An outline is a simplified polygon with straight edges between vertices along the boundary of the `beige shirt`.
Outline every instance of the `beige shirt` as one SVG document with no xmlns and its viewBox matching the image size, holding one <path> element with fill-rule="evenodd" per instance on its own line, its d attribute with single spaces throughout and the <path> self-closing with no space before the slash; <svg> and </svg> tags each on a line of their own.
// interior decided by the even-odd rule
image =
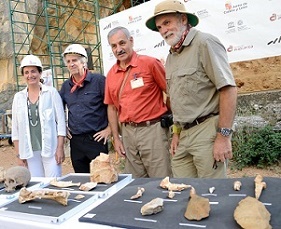
<svg viewBox="0 0 281 229">
<path fill-rule="evenodd" d="M 183 44 L 184 47 L 180 53 L 169 53 L 165 66 L 166 70 L 166 76 L 168 88 L 168 95 L 170 98 L 174 121 L 181 123 L 191 123 L 196 119 L 207 115 L 211 113 L 217 113 L 219 110 L 219 89 L 227 85 L 235 86 L 235 83 L 228 60 L 225 48 L 217 38 L 209 34 L 203 33 L 192 27 Z"/>
</svg>

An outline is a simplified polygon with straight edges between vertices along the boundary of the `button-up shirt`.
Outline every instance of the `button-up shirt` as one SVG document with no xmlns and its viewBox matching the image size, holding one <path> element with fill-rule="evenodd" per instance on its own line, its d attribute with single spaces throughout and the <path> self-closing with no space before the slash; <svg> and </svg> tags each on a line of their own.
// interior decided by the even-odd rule
<svg viewBox="0 0 281 229">
<path fill-rule="evenodd" d="M 107 115 L 107 105 L 103 104 L 105 85 L 105 77 L 100 74 L 96 74 L 88 72 L 82 87 L 77 88 L 72 94 L 70 91 L 73 85 L 73 83 L 71 79 L 66 80 L 63 84 L 60 92 L 64 105 L 66 105 L 68 110 L 68 126 L 70 129 L 71 134 L 77 135 L 97 132 L 107 127 L 108 126 Z"/>
</svg>

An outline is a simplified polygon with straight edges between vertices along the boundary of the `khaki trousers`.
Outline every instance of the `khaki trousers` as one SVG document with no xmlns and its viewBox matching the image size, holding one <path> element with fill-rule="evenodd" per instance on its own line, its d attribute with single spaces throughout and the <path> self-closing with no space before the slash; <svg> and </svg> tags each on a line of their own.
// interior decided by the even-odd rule
<svg viewBox="0 0 281 229">
<path fill-rule="evenodd" d="M 182 130 L 180 134 L 180 138 L 178 147 L 175 154 L 172 158 L 171 164 L 172 166 L 173 176 L 177 178 L 226 178 L 226 163 L 221 162 L 217 162 L 217 169 L 213 169 L 214 158 L 213 157 L 213 146 L 214 142 L 217 132 L 218 120 L 218 116 L 215 116 L 208 119 L 202 123 L 191 128 L 186 130 Z"/>
<path fill-rule="evenodd" d="M 141 127 L 136 127 L 124 124 L 122 124 L 122 139 L 126 154 L 125 171 L 126 173 L 130 173 L 133 177 L 137 178 L 146 177 L 161 177 L 171 176 L 171 171 L 170 158 L 168 138 L 168 129 L 161 128 L 160 122 L 158 122 L 149 126 Z"/>
</svg>

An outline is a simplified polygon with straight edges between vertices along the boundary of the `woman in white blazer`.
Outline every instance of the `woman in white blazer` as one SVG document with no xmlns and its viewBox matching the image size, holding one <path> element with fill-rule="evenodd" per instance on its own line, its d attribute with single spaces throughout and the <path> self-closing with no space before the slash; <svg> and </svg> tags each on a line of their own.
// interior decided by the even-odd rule
<svg viewBox="0 0 281 229">
<path fill-rule="evenodd" d="M 14 144 L 18 159 L 18 164 L 28 168 L 32 177 L 58 177 L 62 175 L 61 165 L 65 158 L 64 149 L 64 139 L 66 134 L 65 117 L 64 111 L 61 98 L 59 94 L 55 88 L 43 85 L 40 81 L 43 68 L 40 59 L 36 56 L 32 55 L 28 55 L 23 58 L 20 66 L 23 77 L 26 81 L 27 87 L 21 91 L 16 93 L 13 100 L 12 111 L 12 140 Z"/>
</svg>

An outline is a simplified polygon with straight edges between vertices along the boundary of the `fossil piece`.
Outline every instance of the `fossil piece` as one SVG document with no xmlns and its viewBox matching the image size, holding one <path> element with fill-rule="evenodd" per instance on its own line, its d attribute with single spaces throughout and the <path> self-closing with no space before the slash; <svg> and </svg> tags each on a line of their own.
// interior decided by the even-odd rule
<svg viewBox="0 0 281 229">
<path fill-rule="evenodd" d="M 266 184 L 267 183 L 263 182 L 263 178 L 262 176 L 258 174 L 255 179 L 254 182 L 255 180 L 255 195 L 256 199 L 260 199 L 259 198 L 262 192 L 262 190 L 266 188 Z"/>
<path fill-rule="evenodd" d="M 90 162 L 90 180 L 91 182 L 104 183 L 109 184 L 118 181 L 118 174 L 116 169 L 112 162 L 111 162 L 108 154 L 100 153 L 100 155 Z"/>
<path fill-rule="evenodd" d="M 138 187 L 138 190 L 136 194 L 130 197 L 130 199 L 137 199 L 142 196 L 143 192 L 144 194 L 145 189 L 141 187 Z"/>
<path fill-rule="evenodd" d="M 59 181 L 55 178 L 50 181 L 50 185 L 52 185 L 60 188 L 64 188 L 74 186 L 80 186 L 80 183 L 74 183 L 71 181 Z"/>
<path fill-rule="evenodd" d="M 23 189 L 22 187 L 19 193 L 19 203 L 23 203 L 36 199 L 50 199 L 55 201 L 65 206 L 66 206 L 68 201 L 68 197 L 70 194 L 69 192 L 65 191 L 46 190 L 40 190 L 30 191 L 28 190 L 24 187 Z"/>
<path fill-rule="evenodd" d="M 85 196 L 81 194 L 79 194 L 75 196 L 74 199 L 79 200 L 85 198 Z"/>
<path fill-rule="evenodd" d="M 210 206 L 209 199 L 197 195 L 195 190 L 192 186 L 191 188 L 190 193 L 190 199 L 187 205 L 187 207 L 184 216 L 189 220 L 196 220 L 198 221 L 209 216 L 210 208 Z"/>
<path fill-rule="evenodd" d="M 209 189 L 209 193 L 211 193 L 211 194 L 215 191 L 215 187 L 210 187 Z"/>
<path fill-rule="evenodd" d="M 97 182 L 87 182 L 83 184 L 79 187 L 79 190 L 85 191 L 89 191 L 97 186 Z"/>
<path fill-rule="evenodd" d="M 249 196 L 247 196 L 247 197 L 241 200 L 238 204 L 238 205 L 234 211 L 234 218 L 235 220 L 242 228 L 247 229 L 257 229 L 255 228 L 264 229 L 270 229 L 272 228 L 270 224 L 269 225 L 271 215 L 266 208 L 261 202 L 254 198 Z"/>
<path fill-rule="evenodd" d="M 0 183 L 4 181 L 5 177 L 5 173 L 6 173 L 5 169 L 2 167 L 0 167 Z"/>
<path fill-rule="evenodd" d="M 168 196 L 166 196 L 170 199 L 173 199 L 175 195 L 175 191 L 174 193 L 171 189 L 168 193 Z"/>
<path fill-rule="evenodd" d="M 183 190 L 191 187 L 191 185 L 187 185 L 182 183 L 183 184 L 172 183 L 169 181 L 169 177 L 165 177 L 160 183 L 160 187 L 165 188 L 163 189 L 168 189 L 170 191 L 181 191 Z"/>
<path fill-rule="evenodd" d="M 14 166 L 16 167 L 12 167 L 7 170 L 4 176 L 4 180 L 5 190 L 7 192 L 12 192 L 16 190 L 18 188 L 26 187 L 29 182 L 31 178 L 31 176 L 30 172 L 26 167 L 20 166 Z"/>
<path fill-rule="evenodd" d="M 162 198 L 156 198 L 152 200 L 151 201 L 144 205 L 143 206 L 141 209 L 141 214 L 144 215 L 149 215 L 156 214 L 160 212 L 164 209 L 164 202 Z"/>
<path fill-rule="evenodd" d="M 235 181 L 233 184 L 233 188 L 235 191 L 239 191 L 241 189 L 242 183 L 239 181 Z"/>
</svg>

